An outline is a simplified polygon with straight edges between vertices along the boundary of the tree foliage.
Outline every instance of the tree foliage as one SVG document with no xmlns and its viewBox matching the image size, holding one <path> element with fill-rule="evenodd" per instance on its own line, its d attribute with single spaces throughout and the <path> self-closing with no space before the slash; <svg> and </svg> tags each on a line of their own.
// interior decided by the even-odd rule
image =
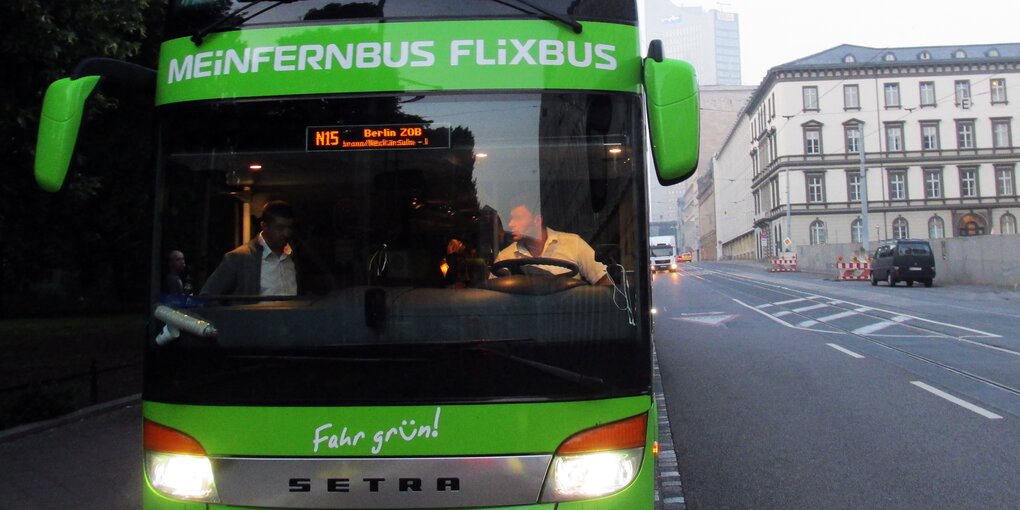
<svg viewBox="0 0 1020 510">
<path fill-rule="evenodd" d="M 32 172 L 36 134 L 43 93 L 51 81 L 70 75 L 77 63 L 90 56 L 123 59 L 151 67 L 155 65 L 166 0 L 8 0 L 0 4 L 0 66 L 7 70 L 0 93 L 0 155 L 3 159 L 4 177 L 0 181 L 0 276 L 2 287 L 0 314 L 51 312 L 73 306 L 112 308 L 132 302 L 144 303 L 148 284 L 152 175 L 149 151 L 149 114 L 153 100 L 134 94 L 98 94 L 91 103 L 77 153 L 63 190 L 52 195 L 37 188 Z"/>
</svg>

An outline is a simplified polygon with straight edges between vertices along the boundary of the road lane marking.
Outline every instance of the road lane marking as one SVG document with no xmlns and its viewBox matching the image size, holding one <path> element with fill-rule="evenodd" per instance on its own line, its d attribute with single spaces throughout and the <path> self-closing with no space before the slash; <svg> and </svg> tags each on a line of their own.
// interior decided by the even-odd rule
<svg viewBox="0 0 1020 510">
<path fill-rule="evenodd" d="M 858 315 L 858 312 L 854 311 L 847 311 L 823 317 L 816 319 L 820 322 L 827 322 L 838 319 L 853 316 Z"/>
<path fill-rule="evenodd" d="M 801 312 L 824 308 L 828 307 L 830 305 L 822 304 L 816 304 L 814 305 L 794 309 L 791 311 L 799 313 Z"/>
<path fill-rule="evenodd" d="M 819 323 L 817 322 L 819 321 L 811 320 L 808 320 L 798 323 L 798 326 L 803 327 L 809 327 Z"/>
<path fill-rule="evenodd" d="M 860 359 L 864 358 L 864 356 L 832 343 L 827 343 L 827 345 L 850 356 L 854 358 Z"/>
<path fill-rule="evenodd" d="M 910 320 L 910 317 L 904 316 L 896 316 L 889 320 L 885 320 L 853 330 L 852 333 L 858 335 L 867 335 L 894 325 Z"/>
<path fill-rule="evenodd" d="M 911 381 L 912 384 L 933 394 L 976 413 L 989 419 L 1004 419 L 999 415 L 966 401 L 919 381 Z"/>
<path fill-rule="evenodd" d="M 789 328 L 820 333 L 839 334 L 841 335 L 846 333 L 842 331 L 820 330 L 800 327 L 782 320 L 776 317 L 781 314 L 786 315 L 792 313 L 787 311 L 779 312 L 774 315 L 758 309 L 754 306 L 748 304 L 734 298 L 730 298 L 736 303 L 760 314 L 775 322 Z"/>
<path fill-rule="evenodd" d="M 792 314 L 792 312 L 790 311 L 781 311 L 776 313 L 772 315 L 776 317 L 781 317 L 783 316 Z"/>
<path fill-rule="evenodd" d="M 793 299 L 774 303 L 772 304 L 778 305 L 782 305 L 794 303 L 799 302 L 806 301 L 806 298 L 796 298 L 798 299 Z"/>
</svg>

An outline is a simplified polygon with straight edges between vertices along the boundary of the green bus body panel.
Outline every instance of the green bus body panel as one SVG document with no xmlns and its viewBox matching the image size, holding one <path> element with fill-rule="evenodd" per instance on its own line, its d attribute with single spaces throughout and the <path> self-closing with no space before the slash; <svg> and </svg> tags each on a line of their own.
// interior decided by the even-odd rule
<svg viewBox="0 0 1020 510">
<path fill-rule="evenodd" d="M 313 94 L 470 90 L 565 89 L 640 92 L 641 67 L 636 26 L 585 21 L 583 33 L 577 34 L 557 23 L 544 20 L 474 20 L 328 25 L 255 29 L 210 34 L 200 47 L 187 38 L 173 39 L 162 44 L 157 79 L 156 105 L 187 101 Z"/>
<path fill-rule="evenodd" d="M 652 401 L 648 395 L 615 399 L 550 403 L 353 407 L 281 407 L 197 406 L 143 402 L 143 413 L 146 419 L 176 429 L 193 437 L 213 456 L 374 457 L 477 455 L 553 452 L 564 439 L 582 430 L 648 412 Z M 336 436 L 336 448 L 331 448 L 328 439 L 314 445 L 317 428 L 319 437 Z M 362 438 L 353 444 L 360 432 Z"/>
<path fill-rule="evenodd" d="M 692 175 L 698 164 L 700 137 L 700 119 L 698 85 L 693 67 L 686 62 L 668 59 L 658 62 L 652 59 L 645 59 L 644 78 L 652 150 L 658 177 L 661 183 L 668 184 L 679 182 Z"/>
<path fill-rule="evenodd" d="M 67 174 L 76 143 L 83 115 L 85 102 L 94 91 L 100 80 L 99 76 L 87 76 L 74 80 L 66 78 L 53 82 L 47 89 L 41 113 L 37 140 L 34 170 L 37 183 L 46 191 L 55 192 L 60 190 Z"/>
<path fill-rule="evenodd" d="M 567 438 L 585 429 L 648 412 L 646 451 L 638 476 L 630 486 L 613 495 L 592 500 L 499 507 L 520 510 L 618 510 L 651 509 L 653 504 L 656 459 L 651 453 L 652 442 L 658 438 L 658 417 L 655 403 L 648 394 L 607 400 L 526 404 L 496 404 L 388 407 L 251 407 L 196 406 L 143 402 L 143 414 L 145 418 L 189 434 L 200 442 L 210 455 L 231 456 L 350 457 L 473 456 L 551 453 Z M 436 408 L 441 410 L 437 437 L 417 437 L 410 440 L 394 435 L 377 454 L 371 453 L 371 444 L 312 452 L 314 429 L 331 422 L 337 435 L 347 426 L 348 437 L 364 431 L 370 441 L 374 433 L 403 425 L 407 433 L 412 419 L 418 427 L 423 419 L 432 427 Z M 146 477 L 142 508 L 152 510 L 252 510 L 256 508 L 185 502 L 168 499 L 153 490 Z M 459 510 L 491 510 L 486 508 L 463 509 Z"/>
</svg>

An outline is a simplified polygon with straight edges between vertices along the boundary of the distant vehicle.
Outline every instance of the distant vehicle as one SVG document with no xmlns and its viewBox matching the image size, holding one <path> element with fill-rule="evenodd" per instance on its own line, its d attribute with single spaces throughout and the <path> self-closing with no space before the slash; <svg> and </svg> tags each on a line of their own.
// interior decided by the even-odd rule
<svg viewBox="0 0 1020 510">
<path fill-rule="evenodd" d="M 929 241 L 912 239 L 897 239 L 883 242 L 875 251 L 872 263 L 871 281 L 872 285 L 877 285 L 879 280 L 886 280 L 890 286 L 895 286 L 897 282 L 902 281 L 906 282 L 907 286 L 911 286 L 916 282 L 921 282 L 927 287 L 932 287 L 933 278 L 936 276 L 934 256 Z"/>
<path fill-rule="evenodd" d="M 690 262 L 693 260 L 693 256 L 692 252 L 684 252 L 677 257 L 677 261 L 680 262 Z"/>
<path fill-rule="evenodd" d="M 678 258 L 676 254 L 675 239 L 671 236 L 654 236 L 649 239 L 650 249 L 650 261 L 652 272 L 665 271 L 676 272 L 678 268 Z"/>
</svg>

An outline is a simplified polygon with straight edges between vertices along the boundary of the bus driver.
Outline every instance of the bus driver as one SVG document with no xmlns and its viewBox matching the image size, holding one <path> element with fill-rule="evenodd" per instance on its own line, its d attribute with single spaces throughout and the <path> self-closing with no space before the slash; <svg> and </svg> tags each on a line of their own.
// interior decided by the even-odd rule
<svg viewBox="0 0 1020 510">
<path fill-rule="evenodd" d="M 612 285 L 605 265 L 595 260 L 595 253 L 589 244 L 576 234 L 561 232 L 545 227 L 540 213 L 533 212 L 538 208 L 519 199 L 511 210 L 509 227 L 514 242 L 499 252 L 494 262 L 517 258 L 543 257 L 563 260 L 575 264 L 579 270 L 577 276 L 590 284 L 601 285 Z M 555 274 L 569 272 L 564 268 L 553 266 L 540 266 L 545 270 Z"/>
</svg>

